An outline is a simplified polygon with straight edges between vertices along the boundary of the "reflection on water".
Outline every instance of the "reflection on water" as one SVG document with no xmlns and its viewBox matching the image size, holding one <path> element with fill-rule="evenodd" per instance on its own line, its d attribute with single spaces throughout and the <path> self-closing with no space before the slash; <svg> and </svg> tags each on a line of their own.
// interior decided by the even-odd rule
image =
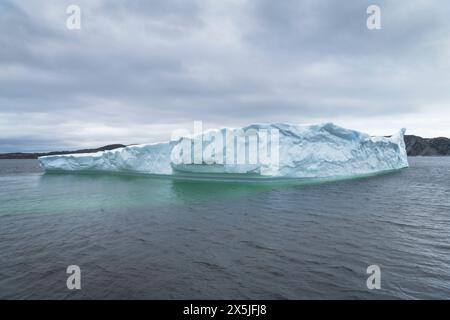
<svg viewBox="0 0 450 320">
<path fill-rule="evenodd" d="M 252 192 L 273 187 L 269 184 L 226 182 L 226 183 L 210 181 L 181 180 L 162 177 L 156 177 L 125 175 L 90 174 L 45 174 L 37 177 L 37 188 L 52 196 L 48 198 L 49 202 L 43 205 L 46 211 L 50 207 L 57 208 L 54 198 L 64 200 L 58 203 L 63 209 L 76 208 L 95 208 L 99 206 L 112 208 L 123 207 L 137 207 L 187 203 L 210 199 L 220 200 L 230 197 L 243 197 Z"/>
<path fill-rule="evenodd" d="M 32 195 L 31 202 L 40 202 L 39 208 L 33 207 L 33 210 L 46 211 L 95 208 L 141 207 L 188 203 L 211 200 L 222 200 L 235 197 L 250 197 L 253 193 L 266 190 L 334 182 L 332 179 L 283 179 L 277 180 L 247 179 L 238 176 L 224 180 L 220 176 L 199 178 L 187 176 L 172 177 L 168 176 L 148 176 L 144 175 L 96 173 L 47 173 L 34 176 L 37 180 L 36 188 L 38 192 Z M 23 210 L 23 200 L 28 197 L 21 195 L 18 209 Z M 353 177 L 345 180 L 366 179 L 370 177 Z M 390 175 L 399 174 L 397 172 L 385 173 Z"/>
<path fill-rule="evenodd" d="M 185 180 L 142 176 L 97 174 L 35 174 L 23 178 L 19 181 L 14 177 L 4 177 L 1 189 L 6 196 L 0 209 L 3 213 L 24 212 L 49 212 L 85 209 L 130 207 L 160 206 L 166 204 L 175 204 L 186 203 L 208 199 L 224 199 L 228 197 L 242 197 L 249 193 L 274 187 L 268 184 L 225 182 L 227 183 Z M 14 189 L 10 189 L 13 184 Z"/>
</svg>

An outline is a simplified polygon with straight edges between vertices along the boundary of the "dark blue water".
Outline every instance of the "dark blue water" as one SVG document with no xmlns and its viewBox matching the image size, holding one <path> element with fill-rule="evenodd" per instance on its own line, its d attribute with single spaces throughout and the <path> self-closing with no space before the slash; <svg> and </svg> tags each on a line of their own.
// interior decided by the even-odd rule
<svg viewBox="0 0 450 320">
<path fill-rule="evenodd" d="M 74 299 L 87 298 L 112 299 L 171 299 L 236 299 L 240 298 L 269 299 L 340 298 L 344 299 L 415 298 L 450 298 L 450 158 L 419 158 L 409 158 L 411 167 L 392 174 L 361 179 L 311 185 L 301 185 L 294 183 L 261 183 L 188 181 L 132 176 L 53 174 L 43 174 L 35 160 L 0 160 L 0 298 Z M 70 292 L 66 286 L 66 267 L 74 264 L 80 266 L 82 290 Z M 366 286 L 366 267 L 373 264 L 381 267 L 381 290 L 369 290 Z"/>
</svg>

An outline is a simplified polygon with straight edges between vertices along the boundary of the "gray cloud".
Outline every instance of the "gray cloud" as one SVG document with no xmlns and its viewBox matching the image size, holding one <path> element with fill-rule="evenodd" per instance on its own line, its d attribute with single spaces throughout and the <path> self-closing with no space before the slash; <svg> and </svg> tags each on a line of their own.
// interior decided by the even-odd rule
<svg viewBox="0 0 450 320">
<path fill-rule="evenodd" d="M 446 120 L 449 116 L 449 86 L 450 23 L 447 18 L 450 8 L 446 1 L 377 1 L 382 11 L 382 30 L 370 31 L 365 26 L 369 1 L 290 1 L 277 2 L 268 0 L 192 1 L 112 1 L 100 0 L 54 1 L 1 1 L 0 7 L 0 151 L 50 149 L 72 147 L 94 147 L 102 144 L 151 142 L 168 138 L 172 129 L 189 126 L 195 120 L 203 120 L 206 126 L 231 126 L 273 121 L 306 122 L 330 121 L 374 134 L 389 134 L 401 127 L 407 127 L 409 132 L 426 136 L 450 135 Z M 66 6 L 76 2 L 82 9 L 82 29 L 74 32 L 66 29 Z"/>
</svg>

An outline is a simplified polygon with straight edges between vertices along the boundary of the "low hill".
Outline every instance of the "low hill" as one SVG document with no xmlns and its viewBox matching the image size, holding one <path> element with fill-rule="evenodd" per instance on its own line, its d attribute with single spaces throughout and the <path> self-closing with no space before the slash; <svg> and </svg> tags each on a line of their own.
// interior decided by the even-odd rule
<svg viewBox="0 0 450 320">
<path fill-rule="evenodd" d="M 406 148 L 408 156 L 450 156 L 450 139 L 445 137 L 431 138 L 423 138 L 418 136 L 412 135 L 405 135 L 405 140 Z"/>
</svg>

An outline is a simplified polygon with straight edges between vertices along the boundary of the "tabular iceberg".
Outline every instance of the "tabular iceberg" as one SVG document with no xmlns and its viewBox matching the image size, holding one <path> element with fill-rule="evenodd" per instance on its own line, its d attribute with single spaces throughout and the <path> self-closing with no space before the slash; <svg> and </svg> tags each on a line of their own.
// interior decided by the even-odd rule
<svg viewBox="0 0 450 320">
<path fill-rule="evenodd" d="M 237 175 L 241 175 L 264 178 L 339 178 L 366 175 L 408 167 L 404 138 L 405 129 L 390 137 L 373 137 L 357 131 L 346 129 L 330 123 L 306 126 L 281 123 L 272 124 L 254 124 L 238 129 L 224 128 L 190 136 L 184 136 L 167 142 L 129 146 L 113 150 L 87 154 L 56 155 L 39 157 L 41 165 L 46 171 L 94 171 L 127 172 L 161 175 Z"/>
</svg>

